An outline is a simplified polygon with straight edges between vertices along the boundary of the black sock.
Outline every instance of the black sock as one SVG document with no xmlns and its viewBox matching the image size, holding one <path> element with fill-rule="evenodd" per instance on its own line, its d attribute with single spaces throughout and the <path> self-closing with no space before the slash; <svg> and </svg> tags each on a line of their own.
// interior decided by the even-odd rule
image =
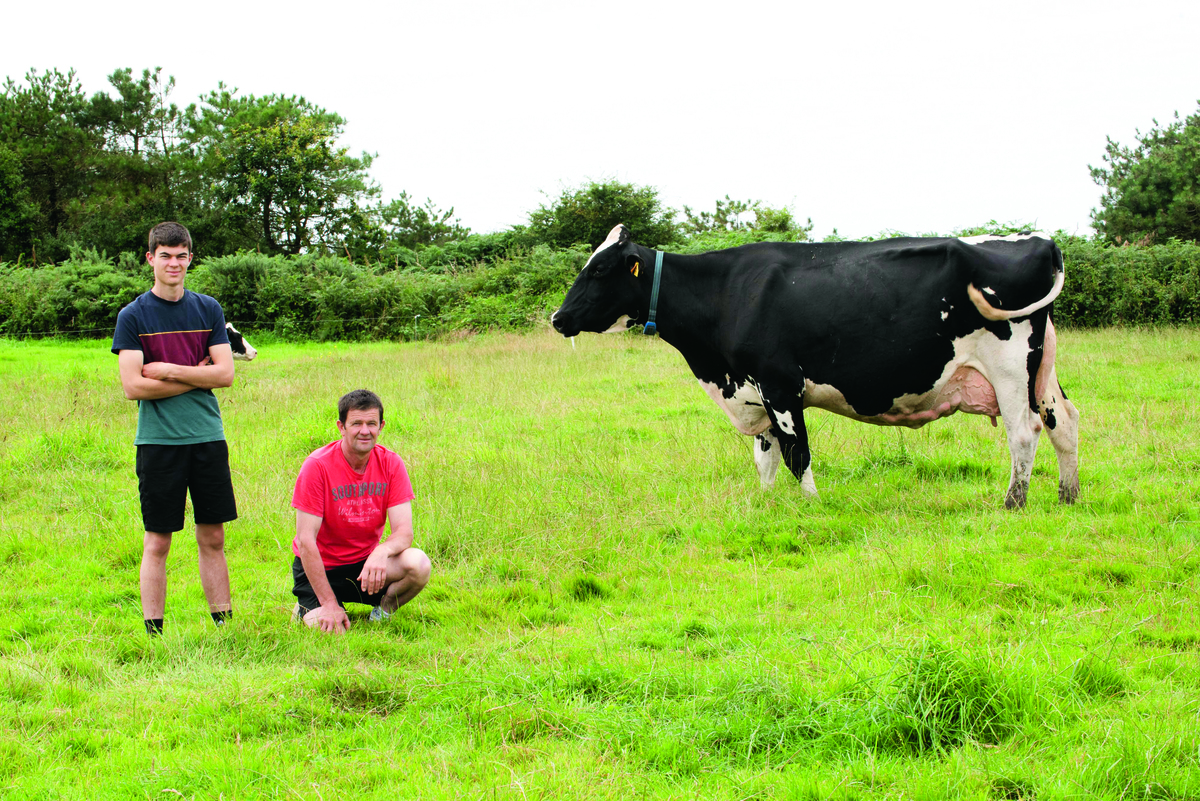
<svg viewBox="0 0 1200 801">
<path fill-rule="evenodd" d="M 210 613 L 215 625 L 222 626 L 228 620 L 232 619 L 233 613 L 231 609 L 229 610 L 219 611 Z"/>
<path fill-rule="evenodd" d="M 145 619 L 144 622 L 147 633 L 151 635 L 160 635 L 163 631 L 163 618 L 157 619 Z"/>
</svg>

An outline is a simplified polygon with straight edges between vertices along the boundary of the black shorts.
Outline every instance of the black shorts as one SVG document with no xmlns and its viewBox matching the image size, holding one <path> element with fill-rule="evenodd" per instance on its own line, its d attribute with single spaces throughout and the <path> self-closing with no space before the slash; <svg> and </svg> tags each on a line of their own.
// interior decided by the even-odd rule
<svg viewBox="0 0 1200 801">
<path fill-rule="evenodd" d="M 379 606 L 384 596 L 384 591 L 370 595 L 362 590 L 358 578 L 365 564 L 365 560 L 360 562 L 328 568 L 325 573 L 339 605 L 343 607 L 347 602 Z M 292 569 L 294 583 L 293 592 L 299 605 L 301 616 L 321 605 L 309 581 L 300 558 L 294 557 Z"/>
<path fill-rule="evenodd" d="M 236 520 L 237 513 L 228 460 L 227 442 L 222 440 L 188 445 L 143 444 L 137 446 L 136 466 L 144 527 L 146 531 L 169 534 L 183 529 L 186 496 L 190 491 L 195 524 L 217 524 Z"/>
</svg>

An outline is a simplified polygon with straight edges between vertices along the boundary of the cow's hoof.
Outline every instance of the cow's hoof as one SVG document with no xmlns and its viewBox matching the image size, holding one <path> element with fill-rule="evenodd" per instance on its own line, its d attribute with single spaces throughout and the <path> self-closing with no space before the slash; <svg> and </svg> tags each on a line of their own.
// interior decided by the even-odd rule
<svg viewBox="0 0 1200 801">
<path fill-rule="evenodd" d="M 1009 488 L 1005 498 L 1005 508 L 1010 510 L 1024 508 L 1026 501 L 1028 486 L 1027 482 L 1013 485 Z"/>
<path fill-rule="evenodd" d="M 800 480 L 801 489 L 803 494 L 806 498 L 815 499 L 818 497 L 818 492 L 812 472 L 811 465 L 802 474 Z"/>
<path fill-rule="evenodd" d="M 1074 504 L 1078 498 L 1080 490 L 1078 482 L 1068 484 L 1060 481 L 1059 486 L 1059 502 L 1065 504 Z"/>
</svg>

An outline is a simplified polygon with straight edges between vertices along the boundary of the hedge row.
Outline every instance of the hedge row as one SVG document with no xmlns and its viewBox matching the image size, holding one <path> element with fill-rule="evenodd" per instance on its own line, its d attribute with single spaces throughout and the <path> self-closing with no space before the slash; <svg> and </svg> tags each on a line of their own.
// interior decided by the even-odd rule
<svg viewBox="0 0 1200 801">
<path fill-rule="evenodd" d="M 409 339 L 434 337 L 452 330 L 518 330 L 544 324 L 589 256 L 584 249 L 553 250 L 546 246 L 504 251 L 511 243 L 497 234 L 420 252 L 401 264 L 357 264 L 336 256 L 271 257 L 251 252 L 207 259 L 195 265 L 188 279 L 189 288 L 212 295 L 222 302 L 227 318 L 252 331 L 269 331 L 288 339 Z M 1067 269 L 1067 285 L 1054 306 L 1058 325 L 1079 326 L 1183 324 L 1200 322 L 1200 244 L 1173 241 L 1165 245 L 1113 247 L 1076 237 L 1058 236 Z M 130 254 L 113 261 L 86 250 L 55 266 L 0 265 L 0 335 L 63 334 L 102 337 L 111 334 L 118 310 L 148 288 L 153 281 L 148 267 Z"/>
<path fill-rule="evenodd" d="M 1148 325 L 1200 323 L 1200 243 L 1173 240 L 1161 245 L 1116 247 L 1077 237 L 1058 236 L 1056 240 L 1062 250 L 1066 272 L 1066 286 L 1054 305 L 1055 324 L 1083 327 L 1095 327 L 1113 325 Z"/>
<path fill-rule="evenodd" d="M 251 252 L 207 259 L 191 268 L 187 287 L 218 298 L 228 319 L 248 331 L 270 331 L 285 339 L 349 340 L 430 338 L 455 330 L 519 330 L 545 323 L 588 258 L 583 250 L 554 250 L 542 245 L 519 255 L 465 266 L 448 262 L 437 272 L 375 264 L 357 264 L 336 256 L 271 257 Z M 123 258 L 117 264 L 86 251 L 54 267 L 34 268 L 0 264 L 0 335 L 65 333 L 101 337 L 111 334 L 119 309 L 149 288 L 153 280 L 148 268 Z"/>
</svg>

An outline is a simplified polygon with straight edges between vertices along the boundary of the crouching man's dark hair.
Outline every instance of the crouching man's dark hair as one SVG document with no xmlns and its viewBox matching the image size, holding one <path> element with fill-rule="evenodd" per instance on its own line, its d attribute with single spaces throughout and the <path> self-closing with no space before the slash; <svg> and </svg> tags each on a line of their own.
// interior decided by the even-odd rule
<svg viewBox="0 0 1200 801">
<path fill-rule="evenodd" d="M 365 389 L 359 389 L 350 392 L 340 398 L 338 404 L 339 420 L 344 425 L 349 411 L 367 411 L 371 409 L 378 409 L 381 423 L 384 417 L 384 409 L 380 398 L 374 393 Z"/>
</svg>

